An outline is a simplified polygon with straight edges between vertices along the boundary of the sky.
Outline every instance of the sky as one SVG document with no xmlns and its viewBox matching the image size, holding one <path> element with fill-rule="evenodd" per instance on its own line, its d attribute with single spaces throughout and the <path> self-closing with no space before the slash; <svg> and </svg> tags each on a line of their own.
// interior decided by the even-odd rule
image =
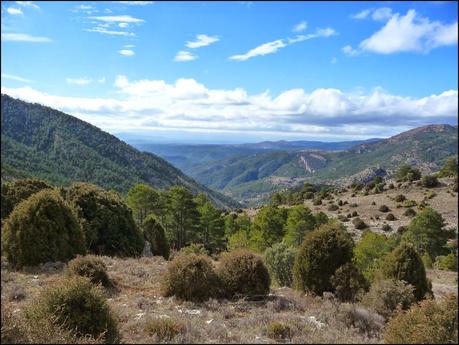
<svg viewBox="0 0 459 345">
<path fill-rule="evenodd" d="M 309 140 L 338 141 L 390 136 L 418 126 L 444 123 L 456 125 L 458 117 L 458 33 L 457 2 L 442 1 L 414 2 L 373 1 L 345 2 L 175 2 L 145 1 L 63 2 L 1 1 L 1 91 L 10 96 L 47 105 L 77 117 L 115 135 L 139 137 L 153 141 L 204 143 L 238 143 L 268 140 Z"/>
</svg>

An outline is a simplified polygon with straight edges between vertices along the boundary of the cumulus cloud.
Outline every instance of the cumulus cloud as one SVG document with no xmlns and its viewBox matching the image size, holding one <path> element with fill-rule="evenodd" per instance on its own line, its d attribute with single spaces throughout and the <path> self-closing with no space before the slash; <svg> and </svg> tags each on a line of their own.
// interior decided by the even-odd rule
<svg viewBox="0 0 459 345">
<path fill-rule="evenodd" d="M 327 28 L 323 29 L 317 29 L 315 33 L 306 35 L 298 35 L 294 38 L 279 39 L 274 41 L 268 42 L 250 50 L 244 54 L 234 55 L 228 58 L 231 60 L 241 61 L 245 61 L 249 59 L 257 56 L 261 56 L 275 53 L 281 49 L 295 43 L 307 40 L 320 37 L 328 37 L 336 34 L 335 30 L 331 28 Z"/>
<path fill-rule="evenodd" d="M 385 25 L 371 36 L 360 43 L 358 49 L 355 49 L 350 46 L 343 48 L 344 53 L 352 56 L 364 51 L 380 54 L 390 54 L 404 52 L 428 53 L 433 49 L 444 46 L 448 46 L 457 45 L 458 39 L 458 23 L 445 24 L 437 21 L 432 21 L 417 14 L 415 10 L 409 10 L 404 16 L 397 13 L 391 16 Z"/>
<path fill-rule="evenodd" d="M 194 41 L 189 41 L 184 45 L 188 48 L 197 48 L 209 45 L 219 41 L 219 38 L 216 36 L 209 36 L 205 34 L 198 34 L 200 35 L 196 35 L 196 40 Z"/>
<path fill-rule="evenodd" d="M 23 13 L 21 9 L 19 8 L 9 7 L 7 10 L 8 13 L 12 15 L 23 15 Z"/>
<path fill-rule="evenodd" d="M 30 34 L 16 33 L 1 33 L 1 41 L 20 42 L 42 43 L 46 43 L 51 42 L 53 40 L 47 37 L 28 35 Z"/>
<path fill-rule="evenodd" d="M 124 56 L 131 56 L 135 55 L 135 52 L 133 50 L 127 49 L 123 49 L 119 51 L 120 54 Z"/>
<path fill-rule="evenodd" d="M 114 85 L 116 98 L 82 98 L 51 95 L 29 87 L 15 88 L 2 87 L 2 92 L 29 101 L 48 105 L 73 115 L 109 131 L 126 130 L 148 130 L 148 128 L 216 131 L 220 130 L 240 132 L 250 131 L 254 132 L 293 133 L 306 136 L 313 134 L 327 136 L 332 132 L 335 137 L 346 137 L 379 136 L 426 124 L 437 123 L 457 123 L 458 109 L 458 90 L 448 90 L 441 93 L 416 98 L 393 95 L 379 88 L 367 93 L 347 93 L 339 89 L 321 88 L 308 92 L 300 88 L 287 90 L 277 95 L 272 95 L 268 92 L 250 95 L 242 87 L 230 90 L 208 88 L 194 79 L 181 78 L 174 83 L 168 83 L 163 80 L 131 80 L 122 74 L 116 77 Z"/>
<path fill-rule="evenodd" d="M 371 12 L 371 10 L 367 9 L 365 10 L 364 10 L 356 14 L 351 15 L 351 18 L 356 19 L 364 19 L 368 17 L 368 16 Z"/>
<path fill-rule="evenodd" d="M 370 14 L 373 20 L 378 21 L 384 21 L 392 17 L 393 13 L 392 14 L 392 9 L 387 7 L 383 7 L 379 8 L 367 9 L 361 11 L 361 12 L 351 15 L 351 18 L 356 19 L 365 19 L 370 17 Z"/>
<path fill-rule="evenodd" d="M 185 51 L 179 51 L 176 55 L 174 59 L 174 61 L 179 62 L 191 61 L 197 59 L 197 55 L 192 54 L 191 52 Z"/>
<path fill-rule="evenodd" d="M 299 23 L 294 26 L 292 30 L 294 32 L 301 32 L 305 30 L 306 30 L 307 26 L 307 22 L 305 21 L 303 21 Z"/>
</svg>

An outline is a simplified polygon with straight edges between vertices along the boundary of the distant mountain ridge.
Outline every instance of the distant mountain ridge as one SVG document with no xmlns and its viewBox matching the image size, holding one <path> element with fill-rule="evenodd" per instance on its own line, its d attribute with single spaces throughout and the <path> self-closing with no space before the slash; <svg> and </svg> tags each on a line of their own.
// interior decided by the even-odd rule
<svg viewBox="0 0 459 345">
<path fill-rule="evenodd" d="M 115 137 L 88 123 L 49 107 L 22 101 L 3 94 L 1 98 L 1 164 L 2 180 L 17 177 L 36 177 L 44 179 L 54 184 L 69 184 L 75 181 L 90 182 L 125 194 L 135 183 L 145 183 L 157 188 L 165 188 L 175 185 L 182 185 L 196 193 L 203 192 L 219 207 L 237 207 L 239 203 L 198 183 L 184 174 L 165 160 L 151 153 L 141 152 Z"/>
</svg>

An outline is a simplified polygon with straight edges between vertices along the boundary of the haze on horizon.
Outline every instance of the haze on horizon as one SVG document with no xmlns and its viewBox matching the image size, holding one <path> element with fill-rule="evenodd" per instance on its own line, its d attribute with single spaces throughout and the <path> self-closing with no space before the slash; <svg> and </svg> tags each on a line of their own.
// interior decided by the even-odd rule
<svg viewBox="0 0 459 345">
<path fill-rule="evenodd" d="M 147 1 L 125 2 L 57 2 L 3 1 L 1 7 L 1 90 L 10 96 L 46 105 L 75 116 L 115 135 L 157 142 L 200 143 L 240 143 L 285 140 L 341 141 L 388 137 L 413 128 L 430 124 L 457 124 L 458 113 L 457 44 L 457 2 L 357 2 L 335 3 L 311 2 L 157 2 Z"/>
</svg>

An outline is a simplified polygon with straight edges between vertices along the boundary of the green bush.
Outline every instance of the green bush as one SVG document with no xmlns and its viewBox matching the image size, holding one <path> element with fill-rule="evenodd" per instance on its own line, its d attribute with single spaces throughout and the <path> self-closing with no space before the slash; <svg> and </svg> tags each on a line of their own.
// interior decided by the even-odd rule
<svg viewBox="0 0 459 345">
<path fill-rule="evenodd" d="M 66 269 L 66 273 L 69 275 L 76 275 L 88 278 L 94 284 L 100 284 L 105 287 L 109 287 L 113 285 L 107 273 L 107 268 L 105 264 L 102 259 L 96 256 L 92 255 L 87 255 L 85 256 L 78 256 L 74 259 L 69 262 Z"/>
<path fill-rule="evenodd" d="M 417 214 L 415 210 L 411 208 L 408 208 L 404 213 L 405 216 L 410 217 L 410 218 L 415 216 Z"/>
<path fill-rule="evenodd" d="M 190 254 L 179 254 L 168 264 L 167 271 L 162 282 L 162 292 L 164 296 L 176 296 L 179 300 L 198 301 L 196 302 L 204 301 L 212 297 L 217 297 L 219 286 L 218 278 L 214 271 L 210 258 L 204 255 Z"/>
<path fill-rule="evenodd" d="M 417 205 L 417 202 L 414 200 L 406 200 L 402 203 L 402 207 L 409 208 L 409 207 L 413 207 Z"/>
<path fill-rule="evenodd" d="M 353 264 L 349 262 L 337 269 L 334 274 L 331 278 L 331 282 L 334 292 L 335 296 L 341 301 L 346 302 L 355 302 L 364 291 L 368 290 L 368 283 L 358 268 L 356 268 Z"/>
<path fill-rule="evenodd" d="M 335 204 L 331 204 L 330 206 L 329 204 L 328 211 L 335 211 L 339 209 L 339 207 Z"/>
<path fill-rule="evenodd" d="M 437 177 L 433 175 L 425 175 L 427 176 L 423 176 L 421 182 L 422 182 L 422 186 L 428 188 L 432 188 L 438 186 L 439 184 Z"/>
<path fill-rule="evenodd" d="M 286 286 L 290 287 L 292 284 L 292 270 L 295 258 L 297 251 L 295 248 L 291 247 L 284 243 L 279 243 L 274 245 L 266 250 L 264 256 L 264 260 L 271 276 L 274 281 L 280 286 Z"/>
<path fill-rule="evenodd" d="M 267 269 L 260 257 L 248 251 L 242 250 L 237 250 L 223 254 L 218 266 L 217 273 L 223 287 L 225 296 L 230 297 L 242 297 L 257 298 L 266 296 L 269 292 L 271 280 Z"/>
<path fill-rule="evenodd" d="M 147 322 L 146 327 L 147 332 L 152 335 L 156 335 L 158 342 L 166 342 L 171 341 L 175 337 L 180 334 L 184 333 L 186 329 L 184 325 L 180 322 L 174 320 L 168 319 L 154 319 Z"/>
<path fill-rule="evenodd" d="M 458 176 L 458 162 L 457 157 L 452 157 L 447 160 L 442 168 L 438 174 L 439 177 Z"/>
<path fill-rule="evenodd" d="M 350 235 L 343 226 L 336 222 L 321 225 L 317 230 L 307 234 L 302 244 L 296 257 L 293 269 L 293 284 L 296 289 L 303 291 L 311 291 L 318 295 L 326 291 L 334 291 L 330 280 L 332 276 L 339 267 L 349 262 L 352 258 L 353 241 Z"/>
<path fill-rule="evenodd" d="M 363 220 L 357 217 L 352 220 L 352 224 L 356 227 L 354 228 L 361 230 L 367 228 L 368 226 Z"/>
<path fill-rule="evenodd" d="M 6 219 L 17 205 L 28 198 L 32 195 L 44 189 L 52 189 L 53 187 L 47 183 L 41 180 L 37 179 L 25 179 L 12 182 L 8 182 L 1 185 L 1 220 Z"/>
<path fill-rule="evenodd" d="M 377 280 L 372 284 L 368 293 L 363 296 L 362 304 L 370 308 L 387 319 L 389 319 L 393 313 L 399 307 L 404 310 L 408 309 L 416 300 L 413 293 L 414 289 L 413 285 L 406 284 L 404 281 L 387 279 L 388 280 Z"/>
<path fill-rule="evenodd" d="M 383 213 L 388 212 L 390 211 L 390 210 L 388 206 L 386 205 L 382 205 L 379 207 L 379 211 L 381 212 L 385 212 Z"/>
<path fill-rule="evenodd" d="M 457 295 L 450 295 L 444 301 L 438 302 L 434 300 L 425 300 L 406 311 L 401 311 L 390 320 L 386 328 L 384 336 L 384 340 L 386 344 L 458 344 L 458 311 L 457 307 L 458 303 Z"/>
<path fill-rule="evenodd" d="M 453 271 L 457 271 L 458 269 L 458 259 L 457 255 L 451 253 L 445 256 L 438 256 L 435 261 L 434 266 L 436 269 Z"/>
<path fill-rule="evenodd" d="M 386 220 L 391 221 L 397 220 L 396 219 L 396 217 L 391 213 L 389 213 L 388 215 L 387 213 Z"/>
<path fill-rule="evenodd" d="M 401 194 L 397 195 L 396 195 L 394 199 L 394 201 L 398 202 L 402 202 L 406 200 L 406 199 L 405 195 Z"/>
<path fill-rule="evenodd" d="M 113 343 L 119 341 L 119 337 L 117 323 L 110 310 L 103 292 L 101 288 L 91 283 L 89 279 L 78 276 L 59 281 L 53 286 L 44 291 L 32 304 L 26 311 L 26 318 L 32 323 L 40 323 L 42 319 L 52 320 L 55 325 L 74 332 L 78 336 L 84 336 L 88 334 L 96 338 L 100 337 L 102 333 L 106 343 Z"/>
<path fill-rule="evenodd" d="M 392 230 L 392 227 L 391 226 L 387 224 L 383 224 L 382 229 L 383 231 L 388 232 Z"/>
<path fill-rule="evenodd" d="M 402 243 L 384 258 L 385 259 L 381 267 L 381 273 L 384 278 L 402 280 L 409 284 L 413 285 L 415 289 L 414 294 L 417 300 L 421 300 L 429 293 L 431 293 L 430 283 L 427 279 L 424 265 L 421 258 L 412 245 L 406 243 Z"/>
<path fill-rule="evenodd" d="M 191 244 L 187 246 L 182 248 L 179 253 L 182 254 L 186 255 L 188 254 L 207 255 L 205 256 L 209 255 L 209 253 L 206 249 L 203 244 L 191 243 Z"/>
<path fill-rule="evenodd" d="M 168 261 L 170 254 L 170 247 L 166 237 L 164 229 L 159 222 L 157 222 L 154 216 L 150 215 L 145 220 L 143 224 L 143 229 L 144 239 L 148 241 L 151 245 L 151 251 L 154 256 L 163 256 Z"/>
<path fill-rule="evenodd" d="M 24 201 L 17 205 L 5 223 L 2 235 L 2 248 L 9 263 L 18 268 L 36 265 L 49 261 L 66 261 L 73 258 L 78 254 L 85 254 L 85 244 L 84 235 L 72 211 L 56 191 L 47 189 L 34 194 Z"/>
<path fill-rule="evenodd" d="M 290 327 L 287 325 L 283 323 L 279 322 L 272 322 L 267 325 L 267 334 L 268 338 L 279 341 L 280 340 L 290 339 L 292 337 L 293 333 Z"/>
<path fill-rule="evenodd" d="M 421 178 L 421 174 L 419 170 L 408 165 L 404 165 L 400 166 L 396 173 L 396 177 L 398 181 L 410 181 L 410 182 L 418 180 Z"/>
<path fill-rule="evenodd" d="M 429 269 L 433 267 L 433 261 L 429 254 L 428 253 L 424 253 L 421 258 L 425 267 L 425 268 L 429 268 Z"/>
<path fill-rule="evenodd" d="M 78 183 L 61 191 L 65 198 L 74 209 L 85 233 L 87 247 L 91 253 L 102 255 L 117 256 L 137 256 L 141 254 L 144 247 L 144 240 L 141 231 L 137 227 L 133 219 L 131 210 L 129 208 L 118 195 L 91 184 Z"/>
</svg>

